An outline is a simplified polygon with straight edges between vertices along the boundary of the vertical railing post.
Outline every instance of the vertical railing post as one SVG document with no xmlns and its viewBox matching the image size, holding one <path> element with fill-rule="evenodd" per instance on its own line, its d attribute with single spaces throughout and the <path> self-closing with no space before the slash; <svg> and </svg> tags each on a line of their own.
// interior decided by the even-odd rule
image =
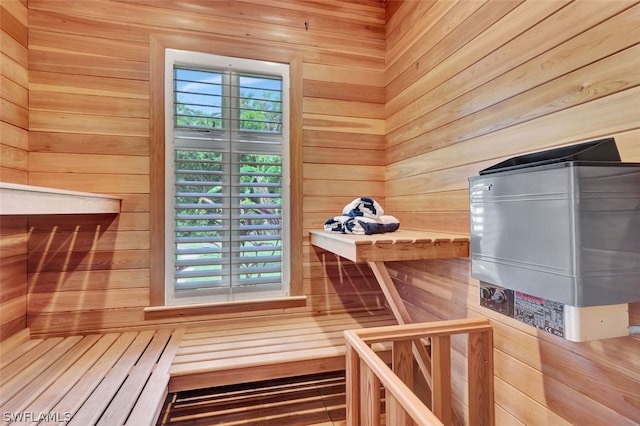
<svg viewBox="0 0 640 426">
<path fill-rule="evenodd" d="M 411 341 L 407 340 L 392 341 L 392 371 L 413 391 L 413 350 Z M 386 425 L 409 426 L 414 424 L 406 412 L 393 396 L 388 392 L 386 392 L 385 400 L 386 404 Z"/>
<path fill-rule="evenodd" d="M 397 376 L 410 388 L 413 389 L 413 364 L 412 343 L 408 340 L 392 341 L 392 369 Z"/>
<path fill-rule="evenodd" d="M 403 407 L 391 393 L 392 392 L 385 391 L 385 425 L 402 426 L 413 426 L 414 423 Z"/>
<path fill-rule="evenodd" d="M 494 424 L 493 373 L 493 351 L 492 330 L 470 333 L 468 334 L 468 378 L 469 408 L 469 423 L 474 425 L 483 426 L 491 426 Z"/>
<path fill-rule="evenodd" d="M 381 402 L 380 398 L 381 388 L 380 380 L 367 364 L 361 358 L 360 363 L 360 414 L 361 426 L 379 426 L 381 418 Z"/>
<path fill-rule="evenodd" d="M 385 424 L 396 426 L 433 425 L 449 426 L 460 423 L 458 415 L 453 411 L 451 335 L 467 334 L 468 417 L 464 423 L 476 426 L 493 426 L 495 421 L 493 386 L 493 339 L 491 325 L 488 320 L 479 318 L 410 325 L 389 326 L 377 328 L 345 331 L 346 359 L 347 425 L 352 426 L 379 426 L 382 420 L 386 420 Z M 431 338 L 431 358 L 430 369 L 433 373 L 434 390 L 430 409 L 414 392 L 414 367 L 415 343 L 426 338 Z M 381 342 L 392 342 L 391 370 L 385 360 L 377 355 L 371 346 Z M 385 407 L 381 407 L 381 388 L 384 384 Z M 381 419 L 382 408 L 386 408 L 385 418 Z"/>
<path fill-rule="evenodd" d="M 431 337 L 431 348 L 432 370 L 433 387 L 432 394 L 432 412 L 446 425 L 452 425 L 451 416 L 452 412 L 451 399 L 451 366 L 450 343 L 450 336 L 446 335 L 444 336 L 435 336 Z"/>
<path fill-rule="evenodd" d="M 346 344 L 346 364 L 345 368 L 346 380 L 346 421 L 348 426 L 360 426 L 360 360 L 358 354 L 349 343 L 347 339 Z"/>
</svg>

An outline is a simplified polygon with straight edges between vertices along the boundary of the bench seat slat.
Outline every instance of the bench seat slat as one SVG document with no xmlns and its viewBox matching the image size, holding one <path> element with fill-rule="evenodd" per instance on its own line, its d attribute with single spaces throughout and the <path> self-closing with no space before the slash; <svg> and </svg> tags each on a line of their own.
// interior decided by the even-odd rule
<svg viewBox="0 0 640 426">
<path fill-rule="evenodd" d="M 135 332 L 97 334 L 85 336 L 72 336 L 64 338 L 34 339 L 32 343 L 24 343 L 16 345 L 4 354 L 11 360 L 5 364 L 5 370 L 17 366 L 24 367 L 9 379 L 1 381 L 3 403 L 0 408 L 6 413 L 55 413 L 57 418 L 47 418 L 41 425 L 68 424 L 86 425 L 93 424 L 123 424 L 127 418 L 131 418 L 131 425 L 154 425 L 166 399 L 169 377 L 168 371 L 185 330 L 160 329 Z M 24 358 L 31 362 L 25 365 Z M 27 420 L 37 422 L 37 418 Z"/>
<path fill-rule="evenodd" d="M 262 334 L 258 333 L 250 336 L 246 339 L 236 339 L 232 340 L 226 339 L 222 341 L 215 339 L 206 339 L 200 340 L 198 345 L 191 345 L 186 347 L 182 347 L 177 353 L 176 362 L 180 362 L 183 356 L 205 352 L 236 350 L 248 348 L 263 347 L 276 343 L 283 342 L 289 342 L 293 339 L 297 342 L 309 341 L 316 340 L 323 337 L 334 337 L 343 335 L 344 328 L 341 326 L 332 326 L 325 329 L 318 327 L 311 332 L 300 333 L 295 329 L 282 332 L 274 332 Z M 393 318 L 383 318 L 377 321 L 371 321 L 366 323 L 366 327 L 375 327 L 385 325 L 396 325 L 397 323 Z"/>
<path fill-rule="evenodd" d="M 379 319 L 381 315 L 389 315 L 381 311 L 379 312 L 361 312 L 345 315 L 328 315 L 316 316 L 302 315 L 282 318 L 276 317 L 267 321 L 249 320 L 238 320 L 226 321 L 205 326 L 188 329 L 183 339 L 181 347 L 189 346 L 191 341 L 202 338 L 207 338 L 228 339 L 247 334 L 254 334 L 258 328 L 261 333 L 270 331 L 293 330 L 299 330 L 309 327 L 322 327 L 334 325 L 347 326 L 354 328 L 359 328 L 361 324 L 367 321 Z"/>
<path fill-rule="evenodd" d="M 103 380 L 78 411 L 73 417 L 69 423 L 70 426 L 84 426 L 97 423 L 105 408 L 105 401 L 111 401 L 114 396 L 128 375 L 130 370 L 133 366 L 146 346 L 152 338 L 154 333 L 153 331 L 149 331 L 140 333 L 114 366 L 107 374 Z"/>
<path fill-rule="evenodd" d="M 54 352 L 54 350 L 48 352 L 44 357 L 39 359 L 33 364 L 39 364 L 30 373 L 38 372 L 37 376 L 31 376 L 31 380 L 0 409 L 4 412 L 18 413 L 24 411 L 26 407 L 32 403 L 43 391 L 70 367 L 98 340 L 99 336 L 94 335 L 83 337 L 76 341 L 77 343 L 68 349 L 61 344 L 57 346 L 64 349 Z M 46 364 L 45 368 L 41 368 L 45 362 Z"/>
<path fill-rule="evenodd" d="M 9 369 L 4 370 L 4 368 L 16 360 L 20 360 L 24 362 L 23 357 L 24 353 L 31 353 L 34 349 L 36 347 L 43 343 L 45 339 L 30 339 L 23 343 L 13 350 L 12 350 L 7 353 L 0 354 L 0 376 L 3 379 L 7 378 L 7 375 L 12 371 L 16 369 L 15 367 L 7 368 Z"/>
<path fill-rule="evenodd" d="M 329 358 L 343 355 L 344 351 L 336 347 L 329 347 L 319 350 L 315 349 L 304 351 L 299 351 L 295 354 L 285 353 L 272 354 L 268 356 L 261 355 L 246 357 L 242 360 L 244 364 L 240 365 L 234 360 L 223 360 L 212 363 L 207 361 L 173 365 L 170 370 L 171 376 L 190 375 L 211 372 L 218 372 L 233 369 L 244 369 L 249 367 L 258 366 L 266 367 L 274 364 L 283 363 L 290 361 L 302 361 L 315 358 Z"/>
<path fill-rule="evenodd" d="M 128 419 L 126 425 L 135 426 L 150 425 L 155 424 L 155 420 L 158 416 L 163 405 L 158 403 L 158 401 L 163 402 L 168 394 L 167 390 L 170 377 L 168 371 L 174 358 L 177 349 L 186 329 L 178 329 L 172 335 L 156 367 L 148 381 Z"/>
<path fill-rule="evenodd" d="M 10 379 L 0 385 L 0 406 L 4 407 L 10 400 L 32 381 L 41 375 L 45 369 L 58 359 L 61 355 L 65 353 L 81 339 L 79 336 L 72 339 L 57 340 L 53 345 L 47 345 L 49 350 L 35 359 L 31 359 L 30 363 L 21 366 L 17 374 Z M 18 368 L 17 365 L 11 368 Z"/>
<path fill-rule="evenodd" d="M 27 367 L 31 366 L 35 363 L 47 353 L 53 349 L 64 340 L 62 338 L 51 338 L 44 341 L 32 348 L 28 348 L 25 354 L 17 357 L 9 354 L 15 360 L 7 365 L 0 372 L 0 405 L 7 401 L 4 397 L 10 395 L 6 389 L 16 389 L 16 384 L 25 383 L 25 379 L 13 379 L 18 373 L 25 374 Z M 23 353 L 19 348 L 15 350 L 21 354 Z M 68 341 L 65 345 L 69 345 Z"/>
<path fill-rule="evenodd" d="M 171 329 L 160 330 L 156 333 L 142 355 L 130 370 L 128 376 L 122 386 L 114 397 L 98 423 L 98 425 L 107 426 L 124 424 L 130 412 L 134 406 L 137 400 L 162 353 L 171 335 Z"/>
<path fill-rule="evenodd" d="M 274 338 L 258 338 L 239 342 L 220 344 L 205 345 L 200 347 L 196 353 L 186 354 L 183 353 L 175 359 L 174 365 L 177 364 L 207 360 L 211 361 L 229 358 L 238 358 L 251 355 L 266 354 L 277 352 L 294 351 L 302 349 L 337 346 L 344 345 L 343 330 L 337 330 L 324 333 L 317 333 L 299 336 L 292 335 L 288 336 L 278 336 Z M 390 321 L 369 322 L 370 327 L 378 326 L 393 325 L 397 323 Z"/>
<path fill-rule="evenodd" d="M 292 360 L 301 360 L 314 358 L 331 357 L 344 354 L 344 339 L 335 339 L 330 341 L 318 342 L 306 342 L 302 344 L 294 343 L 279 345 L 270 350 L 251 355 L 247 354 L 217 358 L 206 357 L 202 359 L 175 365 L 170 371 L 175 374 L 182 369 L 188 370 L 190 366 L 203 366 L 202 368 L 218 371 L 227 369 L 240 368 L 257 365 L 261 362 L 265 365 L 271 365 Z M 385 346 L 379 346 L 378 349 L 385 350 Z"/>
<path fill-rule="evenodd" d="M 52 411 L 58 413 L 76 413 L 102 381 L 107 373 L 121 357 L 128 347 L 131 345 L 138 333 L 134 332 L 127 332 L 120 335 L 118 339 L 105 351 L 97 361 L 76 384 L 70 391 L 66 393 Z"/>
<path fill-rule="evenodd" d="M 288 324 L 279 329 L 266 328 L 254 329 L 253 333 L 236 335 L 230 335 L 219 337 L 214 336 L 191 340 L 183 341 L 177 355 L 187 354 L 193 351 L 198 351 L 198 347 L 219 345 L 221 349 L 225 344 L 236 348 L 240 348 L 247 343 L 250 344 L 258 339 L 263 340 L 267 339 L 290 338 L 294 336 L 298 339 L 304 339 L 308 336 L 314 336 L 320 333 L 324 333 L 338 331 L 342 332 L 347 328 L 358 328 L 376 326 L 382 322 L 392 324 L 396 324 L 395 319 L 390 315 L 382 317 L 372 318 L 358 323 L 350 324 L 338 323 L 327 326 L 319 325 L 300 326 L 296 327 L 296 324 Z M 255 343 L 255 347 L 263 344 L 263 343 Z"/>
<path fill-rule="evenodd" d="M 237 383 L 264 380 L 344 369 L 345 346 L 343 335 L 344 330 L 397 324 L 396 320 L 387 310 L 378 309 L 371 311 L 343 312 L 326 315 L 300 315 L 296 317 L 276 317 L 264 322 L 255 321 L 247 323 L 246 319 L 237 319 L 238 323 L 227 321 L 187 330 L 170 370 L 171 379 L 168 386 L 170 392 Z M 382 345 L 376 347 L 385 357 L 389 351 L 389 347 Z"/>
<path fill-rule="evenodd" d="M 169 392 L 174 392 L 240 383 L 245 383 L 320 372 L 345 370 L 345 347 L 341 346 L 321 351 L 314 351 L 302 357 L 295 356 L 295 354 L 282 355 L 268 359 L 256 360 L 252 363 L 221 370 L 212 369 L 210 364 L 201 366 L 202 368 L 193 370 L 173 371 L 169 385 Z M 380 346 L 374 347 L 385 362 L 390 362 L 390 350 L 382 351 Z"/>
<path fill-rule="evenodd" d="M 71 366 L 59 378 L 40 394 L 34 402 L 26 408 L 26 412 L 38 413 L 53 412 L 52 408 L 59 403 L 62 398 L 87 372 L 95 363 L 99 356 L 117 339 L 118 334 L 112 333 L 104 335 Z"/>
</svg>

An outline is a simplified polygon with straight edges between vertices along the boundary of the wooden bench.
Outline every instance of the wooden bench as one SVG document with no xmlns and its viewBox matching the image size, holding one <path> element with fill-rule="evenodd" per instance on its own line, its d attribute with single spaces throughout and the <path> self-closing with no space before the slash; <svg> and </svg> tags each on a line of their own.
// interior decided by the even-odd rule
<svg viewBox="0 0 640 426">
<path fill-rule="evenodd" d="M 345 346 L 343 334 L 344 330 L 397 324 L 393 316 L 385 310 L 375 310 L 314 316 L 307 314 L 283 315 L 265 318 L 259 322 L 244 319 L 228 320 L 204 326 L 188 328 L 182 340 L 170 369 L 169 391 L 173 392 L 302 375 L 345 369 Z M 389 346 L 377 345 L 376 350 L 388 352 Z"/>
<path fill-rule="evenodd" d="M 57 337 L 29 340 L 14 349 L 4 353 L 0 362 L 0 411 L 3 415 L 2 423 L 18 422 L 79 425 L 84 426 L 92 424 L 111 425 L 121 424 L 138 425 L 154 425 L 166 398 L 169 379 L 168 370 L 184 330 L 161 329 L 137 332 L 111 333 L 100 335 Z"/>
<path fill-rule="evenodd" d="M 0 409 L 4 423 L 17 422 L 80 425 L 155 425 L 168 393 L 179 391 L 341 370 L 345 368 L 344 330 L 397 324 L 392 315 L 386 309 L 312 316 L 308 314 L 282 314 L 265 318 L 258 323 L 244 319 L 223 320 L 204 325 L 178 329 L 165 329 L 26 340 L 3 352 L 0 361 Z M 375 345 L 376 349 L 388 360 L 390 345 Z"/>
</svg>

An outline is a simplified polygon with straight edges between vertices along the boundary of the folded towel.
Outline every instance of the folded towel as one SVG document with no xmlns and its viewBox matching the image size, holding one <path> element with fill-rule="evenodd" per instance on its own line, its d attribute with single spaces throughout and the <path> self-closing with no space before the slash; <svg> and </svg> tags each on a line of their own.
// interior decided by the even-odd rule
<svg viewBox="0 0 640 426">
<path fill-rule="evenodd" d="M 376 201 L 369 197 L 360 197 L 345 206 L 341 215 L 332 217 L 326 220 L 324 224 L 324 231 L 332 233 L 342 233 L 362 235 L 370 235 L 396 231 L 400 225 L 398 219 L 390 215 L 384 215 L 384 210 Z"/>
<path fill-rule="evenodd" d="M 361 197 L 355 199 L 344 207 L 342 214 L 347 216 L 354 217 L 366 217 L 370 218 L 375 219 L 383 215 L 384 211 L 380 205 L 376 201 L 369 197 Z"/>
<path fill-rule="evenodd" d="M 324 224 L 324 229 L 326 232 L 339 233 L 344 233 L 344 229 L 343 224 L 351 217 L 343 215 L 341 216 L 335 216 L 326 220 Z"/>
<path fill-rule="evenodd" d="M 365 217 L 353 217 L 344 222 L 342 226 L 345 233 L 360 235 L 370 235 L 396 231 L 400 225 L 399 221 L 394 217 L 390 215 L 383 215 L 376 219 Z"/>
</svg>

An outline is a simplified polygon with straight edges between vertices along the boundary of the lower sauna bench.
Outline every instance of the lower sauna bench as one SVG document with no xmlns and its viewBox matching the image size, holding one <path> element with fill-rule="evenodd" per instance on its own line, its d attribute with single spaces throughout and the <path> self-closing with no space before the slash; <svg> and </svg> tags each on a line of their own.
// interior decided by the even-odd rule
<svg viewBox="0 0 640 426">
<path fill-rule="evenodd" d="M 392 314 L 385 310 L 379 310 L 321 315 L 297 315 L 266 317 L 259 322 L 236 319 L 187 329 L 177 350 L 170 372 L 169 392 L 174 392 L 305 375 L 345 369 L 345 344 L 343 334 L 344 330 L 398 324 Z M 372 347 L 384 357 L 390 357 L 390 345 L 379 344 Z"/>
<path fill-rule="evenodd" d="M 3 414 L 1 423 L 92 425 L 155 425 L 169 393 L 220 386 L 336 371 L 345 369 L 345 355 L 344 330 L 397 324 L 393 316 L 384 309 L 370 311 L 348 312 L 322 315 L 296 314 L 264 317 L 259 320 L 233 319 L 184 328 L 31 339 L 2 354 L 0 361 L 0 410 Z M 390 345 L 373 346 L 385 359 L 390 360 Z"/>
<path fill-rule="evenodd" d="M 3 414 L 2 425 L 14 422 L 24 424 L 65 424 L 82 426 L 93 425 L 155 425 L 167 395 L 169 377 L 168 370 L 184 330 L 161 329 L 137 332 L 111 333 L 99 335 L 56 337 L 29 340 L 3 355 L 0 361 L 0 410 Z"/>
</svg>

